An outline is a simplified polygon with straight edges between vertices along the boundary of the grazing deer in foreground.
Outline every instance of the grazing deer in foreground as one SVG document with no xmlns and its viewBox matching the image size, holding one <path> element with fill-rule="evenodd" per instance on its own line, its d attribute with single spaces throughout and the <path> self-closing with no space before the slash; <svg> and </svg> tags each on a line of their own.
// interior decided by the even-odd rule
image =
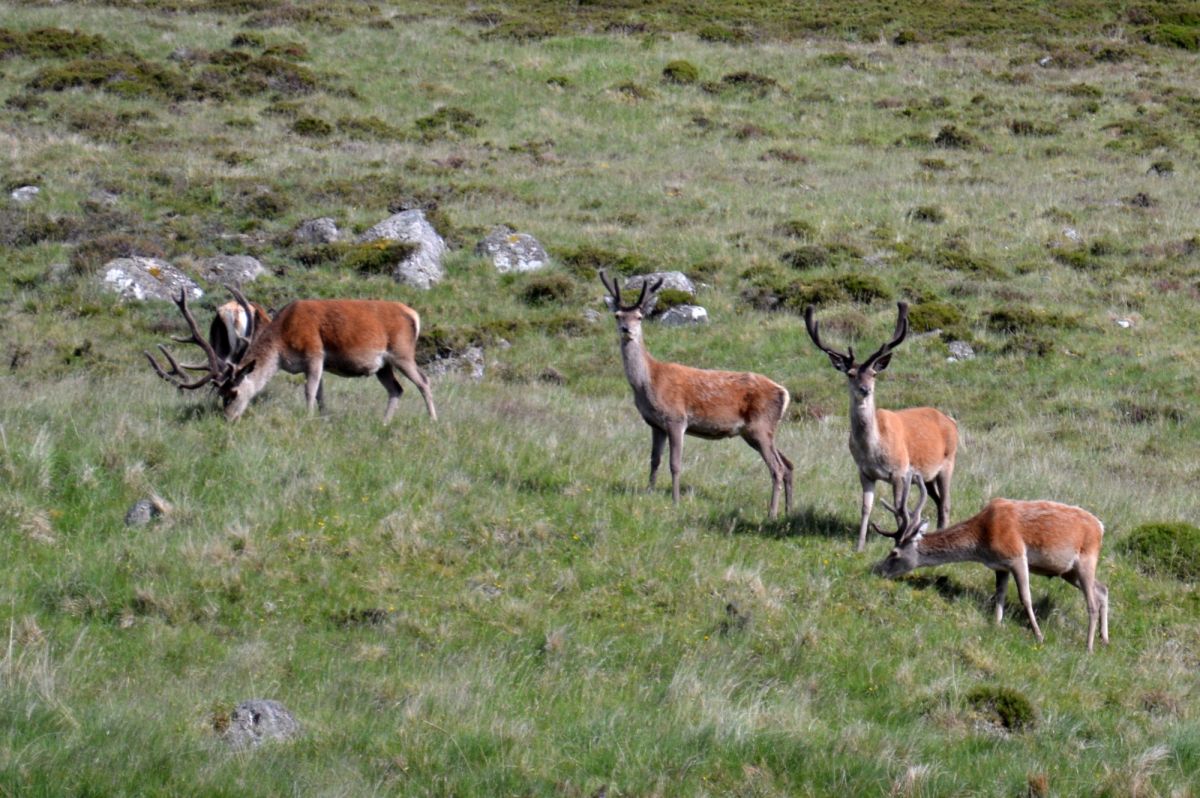
<svg viewBox="0 0 1200 798">
<path fill-rule="evenodd" d="M 279 370 L 306 374 L 306 399 L 310 412 L 316 407 L 324 408 L 322 384 L 324 371 L 348 377 L 375 375 L 389 395 L 383 422 L 390 421 L 403 390 L 391 368 L 395 365 L 422 393 L 430 418 L 437 418 L 428 380 L 415 363 L 415 348 L 421 322 L 416 311 L 399 302 L 368 300 L 297 300 L 284 307 L 266 327 L 259 330 L 254 322 L 255 314 L 243 308 L 251 322 L 242 338 L 245 348 L 236 361 L 221 358 L 211 344 L 201 336 L 183 294 L 177 302 L 192 333 L 175 341 L 198 344 L 207 356 L 208 364 L 181 365 L 160 345 L 171 367 L 168 372 L 146 353 L 158 375 L 182 389 L 195 389 L 212 382 L 223 401 L 226 418 L 232 421 L 240 417 L 251 400 Z M 200 378 L 187 384 L 182 368 L 204 372 Z"/>
<path fill-rule="evenodd" d="M 979 562 L 996 571 L 995 622 L 1001 623 L 1009 575 L 1015 579 L 1020 597 L 1038 642 L 1044 639 L 1034 614 L 1029 585 L 1029 573 L 1060 577 L 1082 591 L 1088 612 L 1087 650 L 1092 652 L 1098 620 L 1102 642 L 1108 644 L 1108 589 L 1095 578 L 1105 527 L 1095 516 L 1081 508 L 1050 501 L 1020 501 L 997 498 L 991 500 L 980 513 L 945 529 L 925 536 L 926 522 L 920 521 L 920 512 L 927 494 L 921 482 L 921 499 L 915 512 L 910 514 L 903 504 L 894 509 L 899 527 L 895 533 L 885 532 L 872 522 L 871 529 L 896 541 L 894 548 L 876 567 L 877 572 L 892 579 L 918 568 L 956 562 Z"/>
<path fill-rule="evenodd" d="M 673 502 L 678 503 L 680 496 L 679 481 L 684 433 L 712 440 L 739 435 L 764 459 L 773 481 L 768 517 L 777 517 L 780 488 L 784 488 L 786 512 L 791 512 L 793 465 L 775 446 L 775 432 L 791 398 L 786 388 L 759 374 L 700 369 L 656 360 L 647 352 L 642 335 L 642 322 L 663 282 L 661 278 L 652 286 L 645 280 L 637 301 L 628 306 L 622 305 L 619 285 L 601 270 L 600 278 L 611 298 L 611 306 L 615 314 L 625 372 L 632 389 L 637 408 L 652 431 L 649 489 L 653 490 L 664 445 L 669 439 Z"/>
<path fill-rule="evenodd" d="M 892 352 L 905 338 L 908 330 L 908 304 L 900 301 L 898 318 L 892 339 L 860 363 L 855 363 L 853 348 L 844 354 L 824 346 L 820 338 L 812 304 L 805 311 L 806 328 L 814 344 L 828 356 L 833 366 L 847 377 L 850 396 L 850 420 L 849 449 L 858 468 L 862 492 L 862 505 L 857 551 L 864 551 L 877 480 L 885 480 L 892 485 L 894 501 L 897 507 L 903 506 L 907 496 L 910 476 L 919 476 L 924 486 L 934 498 L 937 507 L 939 528 L 948 524 L 950 511 L 950 488 L 958 441 L 957 424 L 952 418 L 931 407 L 912 408 L 895 411 L 876 409 L 874 395 L 875 377 L 889 365 Z"/>
</svg>

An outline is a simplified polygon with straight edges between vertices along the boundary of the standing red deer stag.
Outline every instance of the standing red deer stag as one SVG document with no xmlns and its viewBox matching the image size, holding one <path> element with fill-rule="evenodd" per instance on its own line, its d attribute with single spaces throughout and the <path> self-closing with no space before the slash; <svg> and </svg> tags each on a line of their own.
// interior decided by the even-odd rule
<svg viewBox="0 0 1200 798">
<path fill-rule="evenodd" d="M 437 418 L 428 380 L 415 363 L 415 348 L 421 322 L 416 311 L 399 302 L 368 300 L 297 300 L 284 307 L 266 327 L 258 330 L 251 312 L 246 315 L 252 320 L 241 339 L 248 343 L 236 361 L 221 358 L 210 343 L 204 340 L 187 306 L 185 295 L 177 301 L 191 331 L 191 337 L 174 340 L 199 345 L 208 357 L 207 365 L 179 365 L 165 347 L 161 347 L 171 367 L 167 372 L 147 353 L 155 372 L 181 389 L 195 389 L 212 381 L 223 401 L 227 420 L 239 419 L 251 400 L 279 370 L 306 375 L 305 397 L 310 411 L 317 407 L 323 408 L 323 373 L 352 377 L 375 375 L 389 395 L 383 421 L 390 421 L 403 390 L 391 368 L 396 367 L 420 390 L 431 418 Z M 205 372 L 199 379 L 187 384 L 181 368 Z"/>
<path fill-rule="evenodd" d="M 630 306 L 622 306 L 619 286 L 601 270 L 600 279 L 611 296 L 625 372 L 632 389 L 637 408 L 652 431 L 649 489 L 653 490 L 665 443 L 669 442 L 673 500 L 678 503 L 680 495 L 679 482 L 684 434 L 714 440 L 740 435 L 762 457 L 773 479 L 768 517 L 777 517 L 780 488 L 784 490 L 786 511 L 790 512 L 793 481 L 793 465 L 775 446 L 776 429 L 791 399 L 786 388 L 759 374 L 699 369 L 653 359 L 644 346 L 641 323 L 663 281 L 643 282 L 638 300 Z"/>
<path fill-rule="evenodd" d="M 948 523 L 950 511 L 950 488 L 958 441 L 957 424 L 952 418 L 931 407 L 912 408 L 895 411 L 876 409 L 874 396 L 875 378 L 889 365 L 892 352 L 906 337 L 908 329 L 908 305 L 901 301 L 893 338 L 860 363 L 855 364 L 852 347 L 845 354 L 824 346 L 820 339 L 813 306 L 807 306 L 805 313 L 806 328 L 814 344 L 828 356 L 833 366 L 847 377 L 850 396 L 850 421 L 849 448 L 858 469 L 862 491 L 861 515 L 857 551 L 864 551 L 877 480 L 887 480 L 892 486 L 896 507 L 903 506 L 907 498 L 910 476 L 918 475 L 937 505 L 939 529 Z"/>
<path fill-rule="evenodd" d="M 927 522 L 920 522 L 920 513 L 927 492 L 921 483 L 921 500 L 914 514 L 901 505 L 894 509 L 899 527 L 895 533 L 884 532 L 872 522 L 872 529 L 896 541 L 894 548 L 876 567 L 876 572 L 893 579 L 917 568 L 957 562 L 979 562 L 996 572 L 995 621 L 1001 623 L 1009 575 L 1015 579 L 1021 601 L 1038 642 L 1044 639 L 1034 614 L 1029 583 L 1029 573 L 1062 578 L 1082 591 L 1088 612 L 1087 650 L 1091 653 L 1098 621 L 1103 644 L 1108 644 L 1108 589 L 1095 578 L 1105 527 L 1094 515 L 1078 507 L 1050 501 L 1021 501 L 993 498 L 980 513 L 943 530 L 926 535 Z"/>
</svg>

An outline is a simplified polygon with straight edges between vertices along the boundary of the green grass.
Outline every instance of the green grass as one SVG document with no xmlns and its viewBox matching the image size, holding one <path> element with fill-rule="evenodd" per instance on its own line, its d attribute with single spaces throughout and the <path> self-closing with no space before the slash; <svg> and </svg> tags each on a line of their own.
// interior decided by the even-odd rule
<svg viewBox="0 0 1200 798">
<path fill-rule="evenodd" d="M 0 5 L 0 187 L 41 186 L 32 206 L 0 205 L 0 629 L 0 795 L 593 795 L 605 784 L 609 795 L 1191 795 L 1200 790 L 1200 697 L 1194 688 L 1200 595 L 1186 568 L 1150 567 L 1129 540 L 1140 526 L 1196 523 L 1200 266 L 1192 180 L 1200 155 L 1196 58 L 1181 47 L 1146 44 L 1147 30 L 1196 24 L 1174 6 L 1008 4 L 949 16 L 944 8 L 759 4 L 511 4 L 457 14 L 426 5 L 254 2 L 228 3 Z M 967 564 L 883 582 L 869 572 L 887 546 L 852 553 L 860 488 L 848 453 L 845 381 L 811 345 L 797 313 L 817 300 L 828 339 L 867 352 L 887 338 L 902 298 L 936 335 L 906 340 L 877 386 L 881 407 L 932 404 L 957 418 L 963 437 L 952 499 L 957 520 L 995 496 L 1065 500 L 1096 512 L 1108 530 L 1099 576 L 1110 586 L 1112 646 L 1085 654 L 1086 616 L 1077 590 L 1056 580 L 1033 582 L 1044 646 L 1012 606 L 1002 627 L 991 625 L 992 574 Z M 140 352 L 183 331 L 175 307 L 120 305 L 93 282 L 107 257 L 136 252 L 164 257 L 187 270 L 212 253 L 257 255 L 272 272 L 249 287 L 249 298 L 275 308 L 296 297 L 356 296 L 404 300 L 422 313 L 423 357 L 484 344 L 487 376 L 434 381 L 440 422 L 431 424 L 410 387 L 390 428 L 380 424 L 386 396 L 375 380 L 328 380 L 326 415 L 306 415 L 299 378 L 279 376 L 233 426 L 206 396 L 179 396 L 151 374 Z M 624 381 L 612 323 L 603 310 L 597 268 L 626 275 L 676 268 L 693 276 L 712 323 L 695 329 L 646 328 L 655 356 L 708 368 L 753 369 L 785 384 L 793 396 L 779 446 L 796 464 L 796 504 L 788 518 L 765 522 L 769 476 L 744 443 L 686 440 L 681 504 L 644 492 L 650 439 Z M 294 247 L 289 234 L 301 220 L 330 215 L 350 235 L 405 207 L 422 207 L 451 243 L 446 281 L 424 294 L 393 283 L 377 256 L 349 245 Z M 241 699 L 278 698 L 302 723 L 300 739 L 235 755 L 214 732 Z M 557 262 L 542 275 L 497 275 L 472 249 L 498 223 L 538 236 Z M 160 495 L 172 510 L 146 527 L 125 528 L 125 510 L 147 495 Z M 975 360 L 946 363 L 949 330 L 976 348 Z M 664 82 L 663 69 L 680 60 L 695 66 L 699 83 Z M 969 147 L 938 147 L 944 130 L 970 134 Z M 217 289 L 196 305 L 199 319 L 227 297 Z"/>
</svg>

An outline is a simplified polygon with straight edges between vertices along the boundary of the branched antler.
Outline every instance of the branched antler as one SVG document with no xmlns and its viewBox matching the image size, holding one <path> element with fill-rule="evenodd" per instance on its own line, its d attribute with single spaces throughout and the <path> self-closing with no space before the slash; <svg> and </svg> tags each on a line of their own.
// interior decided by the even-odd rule
<svg viewBox="0 0 1200 798">
<path fill-rule="evenodd" d="M 894 539 L 897 546 L 903 545 L 910 538 L 918 532 L 922 526 L 921 513 L 928 497 L 928 491 L 919 473 L 913 472 L 905 482 L 898 507 L 893 507 L 884 500 L 880 499 L 881 504 L 895 516 L 898 526 L 896 532 L 887 532 L 880 528 L 873 520 L 870 524 L 870 528 L 880 535 Z M 915 482 L 920 490 L 920 499 L 915 509 L 910 513 L 907 507 L 910 482 Z"/>
<path fill-rule="evenodd" d="M 168 362 L 169 369 L 164 369 L 148 351 L 143 351 L 157 375 L 174 385 L 180 390 L 191 390 L 199 388 L 222 377 L 230 367 L 229 363 L 219 357 L 211 345 L 200 333 L 198 326 L 187 305 L 186 289 L 181 289 L 180 296 L 174 303 L 180 308 L 191 332 L 189 337 L 171 337 L 178 343 L 192 343 L 198 345 L 205 353 L 208 360 L 207 364 L 180 364 L 166 347 L 159 343 L 159 348 Z M 189 376 L 184 370 L 204 372 L 203 376 L 188 383 Z"/>
</svg>

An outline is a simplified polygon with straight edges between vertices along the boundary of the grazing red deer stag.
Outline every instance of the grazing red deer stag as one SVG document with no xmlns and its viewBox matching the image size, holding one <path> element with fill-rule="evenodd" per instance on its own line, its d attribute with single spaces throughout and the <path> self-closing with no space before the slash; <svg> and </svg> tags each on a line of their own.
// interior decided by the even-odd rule
<svg viewBox="0 0 1200 798">
<path fill-rule="evenodd" d="M 920 512 L 927 492 L 921 483 L 921 500 L 915 512 L 910 514 L 902 505 L 894 509 L 899 527 L 895 533 L 887 533 L 871 522 L 872 529 L 897 541 L 888 556 L 876 566 L 877 572 L 892 579 L 918 568 L 956 562 L 979 562 L 996 572 L 995 623 L 1002 621 L 1009 575 L 1015 579 L 1019 595 L 1038 642 L 1044 639 L 1035 617 L 1029 585 L 1029 573 L 1061 578 L 1082 590 L 1088 613 L 1087 650 L 1092 652 L 1098 620 L 1102 642 L 1108 644 L 1108 589 L 1095 578 L 1105 528 L 1095 516 L 1081 508 L 1050 501 L 1020 501 L 997 498 L 990 501 L 980 513 L 938 532 L 926 535 L 927 522 L 920 522 Z"/>
<path fill-rule="evenodd" d="M 864 551 L 877 480 L 885 480 L 892 484 L 895 505 L 902 506 L 906 498 L 910 476 L 918 475 L 937 505 L 939 529 L 948 523 L 950 511 L 950 488 L 958 441 L 957 424 L 952 418 L 929 406 L 894 411 L 875 409 L 875 377 L 889 365 L 892 352 L 906 337 L 908 329 L 907 304 L 900 301 L 898 318 L 892 339 L 860 363 L 855 364 L 853 350 L 842 353 L 824 346 L 820 339 L 813 306 L 807 306 L 805 313 L 806 328 L 814 344 L 828 356 L 833 366 L 847 377 L 850 396 L 850 420 L 849 449 L 858 468 L 862 492 L 862 504 L 857 551 Z"/>
<path fill-rule="evenodd" d="M 147 354 L 158 375 L 184 389 L 194 389 L 212 381 L 223 400 L 227 419 L 239 419 L 253 397 L 268 383 L 278 370 L 306 375 L 306 399 L 310 412 L 316 407 L 323 407 L 323 372 L 352 377 L 375 375 L 389 395 L 384 417 L 385 424 L 391 419 L 403 390 L 391 368 L 396 367 L 417 386 L 434 421 L 437 417 L 427 378 L 415 364 L 415 348 L 420 326 L 418 312 L 399 302 L 368 300 L 298 300 L 284 307 L 266 327 L 260 330 L 252 322 L 242 337 L 248 343 L 236 363 L 221 359 L 211 344 L 202 338 L 186 304 L 185 295 L 177 301 L 191 330 L 191 337 L 175 340 L 200 345 L 208 359 L 208 365 L 179 365 L 165 347 L 161 347 L 172 368 L 166 372 Z M 193 383 L 184 383 L 181 368 L 207 372 Z"/>
<path fill-rule="evenodd" d="M 771 475 L 772 491 L 769 507 L 769 518 L 777 517 L 780 488 L 784 490 L 786 511 L 791 512 L 793 465 L 775 446 L 776 429 L 790 401 L 789 393 L 784 387 L 759 374 L 700 369 L 656 360 L 646 351 L 642 335 L 642 321 L 662 283 L 661 278 L 652 286 L 646 281 L 636 302 L 628 306 L 622 306 L 619 286 L 601 270 L 600 278 L 611 298 L 616 320 L 625 373 L 633 391 L 636 407 L 652 431 L 649 489 L 653 490 L 664 445 L 669 440 L 673 500 L 678 503 L 680 495 L 679 481 L 684 433 L 711 440 L 740 435 L 763 459 Z"/>
</svg>

